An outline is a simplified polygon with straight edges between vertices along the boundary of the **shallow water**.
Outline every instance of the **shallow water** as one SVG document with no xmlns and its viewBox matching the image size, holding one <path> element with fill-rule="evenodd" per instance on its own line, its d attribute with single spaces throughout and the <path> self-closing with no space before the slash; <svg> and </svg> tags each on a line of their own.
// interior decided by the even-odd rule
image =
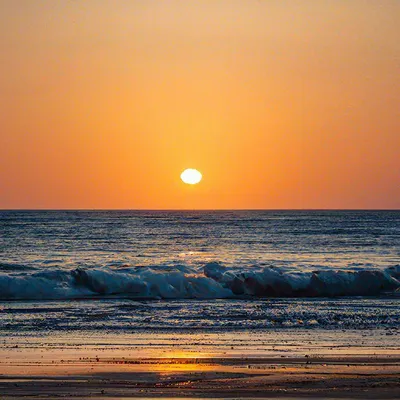
<svg viewBox="0 0 400 400">
<path fill-rule="evenodd" d="M 155 332 L 160 331 L 211 331 L 252 330 L 301 329 L 353 329 L 400 328 L 399 299 L 377 298 L 342 298 L 338 299 L 288 299 L 210 300 L 136 301 L 119 299 L 94 301 L 58 301 L 2 302 L 0 314 L 1 325 L 0 334 L 26 335 L 71 332 L 86 332 L 89 336 L 92 332 L 117 333 L 126 333 L 145 331 Z"/>
</svg>

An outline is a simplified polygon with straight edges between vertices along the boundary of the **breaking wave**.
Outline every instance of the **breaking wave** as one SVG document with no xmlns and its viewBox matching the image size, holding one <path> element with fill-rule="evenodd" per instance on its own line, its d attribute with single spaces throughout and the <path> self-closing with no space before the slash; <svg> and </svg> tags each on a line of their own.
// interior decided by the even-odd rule
<svg viewBox="0 0 400 400">
<path fill-rule="evenodd" d="M 202 299 L 241 297 L 314 297 L 351 296 L 372 296 L 387 293 L 400 293 L 400 265 L 381 270 L 373 269 L 349 270 L 325 270 L 304 272 L 271 267 L 265 268 L 226 268 L 218 263 L 207 263 L 201 272 L 186 266 L 164 267 L 141 267 L 117 269 L 108 268 L 63 270 L 63 269 L 24 273 L 0 273 L 0 299 L 67 299 L 102 296 L 127 297 L 145 299 Z"/>
<path fill-rule="evenodd" d="M 59 269 L 49 269 L 38 271 L 15 272 L 3 271 L 0 275 L 0 300 L 64 299 L 107 297 L 142 299 L 217 299 L 237 297 L 324 297 L 347 296 L 375 296 L 385 294 L 400 295 L 400 265 L 381 270 L 375 269 L 302 271 L 289 269 L 269 267 L 227 268 L 215 262 L 207 264 L 200 269 L 188 266 L 160 267 L 127 267 L 115 269 L 107 268 L 99 268 L 89 269 L 79 268 L 71 270 Z"/>
</svg>

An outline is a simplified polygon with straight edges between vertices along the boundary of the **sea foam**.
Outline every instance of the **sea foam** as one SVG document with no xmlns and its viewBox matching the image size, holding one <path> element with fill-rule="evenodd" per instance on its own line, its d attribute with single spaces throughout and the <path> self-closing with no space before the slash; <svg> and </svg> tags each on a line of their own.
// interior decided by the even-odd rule
<svg viewBox="0 0 400 400">
<path fill-rule="evenodd" d="M 60 269 L 47 269 L 39 271 L 12 272 L 4 271 L 0 274 L 0 299 L 7 300 L 99 298 L 104 297 L 126 297 L 135 299 L 218 299 L 236 297 L 256 298 L 271 297 L 324 297 L 347 296 L 375 296 L 385 294 L 400 295 L 400 264 L 383 270 L 375 269 L 340 270 L 328 269 L 309 271 L 269 267 L 228 268 L 216 262 L 206 264 L 201 270 L 187 266 L 168 266 L 114 268 L 77 268 L 72 270 Z"/>
</svg>

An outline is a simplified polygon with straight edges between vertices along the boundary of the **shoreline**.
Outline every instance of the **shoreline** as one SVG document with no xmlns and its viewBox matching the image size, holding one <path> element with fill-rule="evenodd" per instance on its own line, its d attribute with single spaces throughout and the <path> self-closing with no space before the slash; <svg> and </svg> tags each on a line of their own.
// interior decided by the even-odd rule
<svg viewBox="0 0 400 400">
<path fill-rule="evenodd" d="M 196 330 L 178 331 L 155 329 L 145 331 L 134 329 L 115 332 L 106 329 L 100 324 L 97 328 L 75 330 L 74 325 L 48 331 L 39 324 L 36 333 L 33 329 L 10 332 L 6 324 L 0 332 L 0 399 L 5 400 L 27 398 L 112 399 L 147 398 L 215 398 L 224 399 L 245 398 L 316 399 L 320 398 L 339 399 L 400 399 L 400 330 L 396 327 L 381 326 L 376 328 L 342 329 L 295 328 L 256 330 Z M 24 317 L 28 323 L 30 314 L 35 315 L 33 306 Z M 95 321 L 99 314 L 94 313 L 90 318 Z M 11 325 L 14 314 L 8 314 Z"/>
</svg>

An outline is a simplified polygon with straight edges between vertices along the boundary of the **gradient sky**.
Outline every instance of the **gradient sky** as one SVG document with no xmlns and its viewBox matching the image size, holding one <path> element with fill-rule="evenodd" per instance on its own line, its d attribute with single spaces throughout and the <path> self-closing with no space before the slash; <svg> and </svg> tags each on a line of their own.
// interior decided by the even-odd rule
<svg viewBox="0 0 400 400">
<path fill-rule="evenodd" d="M 94 208 L 155 209 L 208 208 L 400 208 L 400 1 L 396 0 L 179 0 L 0 0 L 0 208 Z M 179 177 L 182 170 L 190 167 L 199 169 L 203 174 L 203 182 L 196 186 L 183 185 Z"/>
</svg>

